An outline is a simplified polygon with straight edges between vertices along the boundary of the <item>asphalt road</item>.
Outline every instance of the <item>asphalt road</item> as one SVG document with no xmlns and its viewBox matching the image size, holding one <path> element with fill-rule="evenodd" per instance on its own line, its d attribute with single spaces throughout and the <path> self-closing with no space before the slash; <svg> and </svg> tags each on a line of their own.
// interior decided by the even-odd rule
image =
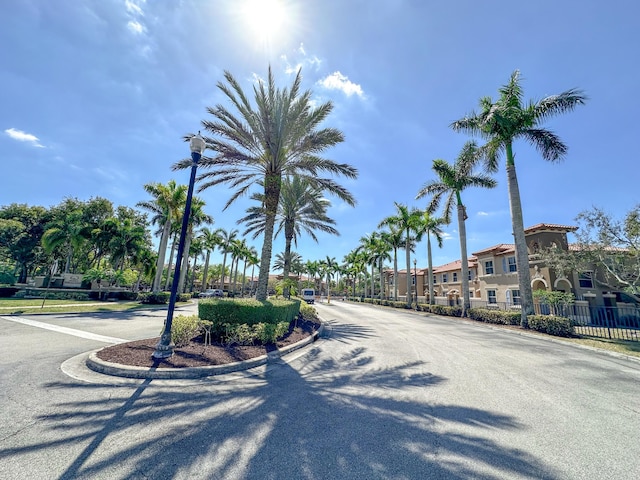
<svg viewBox="0 0 640 480">
<path fill-rule="evenodd" d="M 328 328 L 324 338 L 278 363 L 250 371 L 201 380 L 160 381 L 121 379 L 90 372 L 81 366 L 86 353 L 120 339 L 132 340 L 160 334 L 164 312 L 97 315 L 31 315 L 0 318 L 0 479 L 170 479 L 436 479 L 498 478 L 511 479 L 640 479 L 640 362 L 527 335 L 415 313 L 333 301 L 317 307 Z"/>
</svg>

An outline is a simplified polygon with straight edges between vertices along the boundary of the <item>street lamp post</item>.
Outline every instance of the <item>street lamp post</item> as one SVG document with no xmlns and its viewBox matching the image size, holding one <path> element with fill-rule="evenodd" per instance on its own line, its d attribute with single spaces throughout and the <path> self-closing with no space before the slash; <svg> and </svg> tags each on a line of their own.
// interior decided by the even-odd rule
<svg viewBox="0 0 640 480">
<path fill-rule="evenodd" d="M 417 271 L 417 261 L 415 257 L 414 260 L 414 290 L 415 294 L 416 310 L 418 309 L 418 293 L 417 286 L 418 288 Z"/>
<path fill-rule="evenodd" d="M 187 233 L 196 174 L 198 164 L 206 147 L 206 143 L 200 134 L 193 136 L 190 141 L 190 146 L 192 162 L 190 179 L 183 218 L 175 268 L 167 315 L 161 337 L 152 356 L 154 359 L 162 359 L 172 357 L 174 345 L 171 341 L 171 333 L 173 316 L 177 295 L 182 260 L 185 244 L 185 240 Z"/>
</svg>

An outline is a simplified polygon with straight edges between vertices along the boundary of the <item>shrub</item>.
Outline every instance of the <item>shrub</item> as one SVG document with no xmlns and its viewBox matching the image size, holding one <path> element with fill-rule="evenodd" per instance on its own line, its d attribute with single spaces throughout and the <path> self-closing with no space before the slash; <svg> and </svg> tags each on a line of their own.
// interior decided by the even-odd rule
<svg viewBox="0 0 640 480">
<path fill-rule="evenodd" d="M 308 320 L 317 320 L 318 318 L 317 312 L 315 308 L 303 301 L 300 305 L 300 313 L 303 319 Z"/>
<path fill-rule="evenodd" d="M 180 302 L 187 302 L 192 298 L 192 294 L 190 293 L 179 293 L 177 296 L 177 301 Z"/>
<path fill-rule="evenodd" d="M 550 315 L 530 315 L 528 318 L 529 327 L 537 331 L 556 336 L 571 336 L 573 333 L 573 329 L 571 325 L 571 321 L 567 318 Z"/>
<path fill-rule="evenodd" d="M 128 291 L 119 291 L 121 292 L 116 292 L 116 297 L 118 300 L 133 301 L 137 300 L 139 295 L 138 292 Z"/>
<path fill-rule="evenodd" d="M 223 336 L 225 332 L 224 324 L 230 324 L 234 325 L 246 323 L 250 326 L 260 323 L 274 324 L 281 322 L 289 323 L 296 318 L 300 310 L 300 300 L 295 299 L 287 300 L 270 300 L 262 302 L 254 299 L 213 298 L 201 300 L 198 305 L 199 318 L 213 322 L 212 333 L 217 336 Z"/>
<path fill-rule="evenodd" d="M 19 291 L 19 288 L 11 287 L 0 287 L 0 297 L 5 298 L 13 296 L 13 295 Z"/>
<path fill-rule="evenodd" d="M 150 292 L 144 292 L 139 294 L 139 299 L 141 303 L 146 304 L 163 304 L 168 303 L 170 296 L 170 292 L 156 292 L 158 293 Z"/>
<path fill-rule="evenodd" d="M 259 323 L 253 326 L 255 332 L 258 339 L 262 344 L 266 344 L 275 343 L 277 339 L 281 337 L 288 331 L 289 327 L 289 322 L 279 322 L 277 323 Z"/>
<path fill-rule="evenodd" d="M 234 324 L 224 324 L 225 330 L 226 330 L 224 338 L 222 339 L 223 343 L 231 344 L 246 345 L 252 344 L 257 339 L 257 335 L 253 328 L 246 324 L 232 325 Z"/>
<path fill-rule="evenodd" d="M 192 338 L 198 334 L 200 330 L 200 323 L 198 317 L 194 315 L 190 316 L 179 315 L 174 318 L 172 324 L 171 335 L 173 343 L 177 346 L 183 346 L 189 344 Z"/>
<path fill-rule="evenodd" d="M 468 317 L 474 320 L 481 321 L 486 323 L 510 325 L 520 325 L 521 313 L 518 311 L 505 311 L 482 308 L 472 308 L 468 310 Z"/>
<path fill-rule="evenodd" d="M 439 315 L 458 317 L 461 317 L 462 313 L 462 308 L 458 306 L 431 305 L 424 311 L 429 311 L 434 314 Z"/>
</svg>

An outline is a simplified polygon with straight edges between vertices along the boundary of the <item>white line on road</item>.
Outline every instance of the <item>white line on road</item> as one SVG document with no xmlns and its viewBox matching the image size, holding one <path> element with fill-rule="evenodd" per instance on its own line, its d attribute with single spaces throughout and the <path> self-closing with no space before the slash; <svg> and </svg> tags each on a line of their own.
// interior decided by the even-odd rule
<svg viewBox="0 0 640 480">
<path fill-rule="evenodd" d="M 105 336 L 71 328 L 47 324 L 45 323 L 18 317 L 10 317 L 2 316 L 1 318 L 4 320 L 10 321 L 39 328 L 50 330 L 57 332 L 97 341 L 114 344 L 127 342 L 128 340 L 113 337 Z"/>
</svg>

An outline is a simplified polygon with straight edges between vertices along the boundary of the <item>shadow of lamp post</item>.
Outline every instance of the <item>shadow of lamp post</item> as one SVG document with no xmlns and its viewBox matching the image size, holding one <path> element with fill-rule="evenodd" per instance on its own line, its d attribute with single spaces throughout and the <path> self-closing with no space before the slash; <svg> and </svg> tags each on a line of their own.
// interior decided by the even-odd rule
<svg viewBox="0 0 640 480">
<path fill-rule="evenodd" d="M 156 349 L 151 356 L 156 359 L 162 359 L 172 357 L 174 345 L 171 341 L 171 333 L 173 316 L 177 295 L 181 266 L 189 220 L 194 186 L 197 168 L 199 162 L 206 147 L 206 143 L 200 134 L 197 135 L 193 136 L 190 141 L 190 146 L 192 162 L 191 172 L 181 230 L 180 238 L 177 255 L 177 260 L 175 268 L 168 309 L 163 331 L 160 340 L 156 346 Z"/>
</svg>

